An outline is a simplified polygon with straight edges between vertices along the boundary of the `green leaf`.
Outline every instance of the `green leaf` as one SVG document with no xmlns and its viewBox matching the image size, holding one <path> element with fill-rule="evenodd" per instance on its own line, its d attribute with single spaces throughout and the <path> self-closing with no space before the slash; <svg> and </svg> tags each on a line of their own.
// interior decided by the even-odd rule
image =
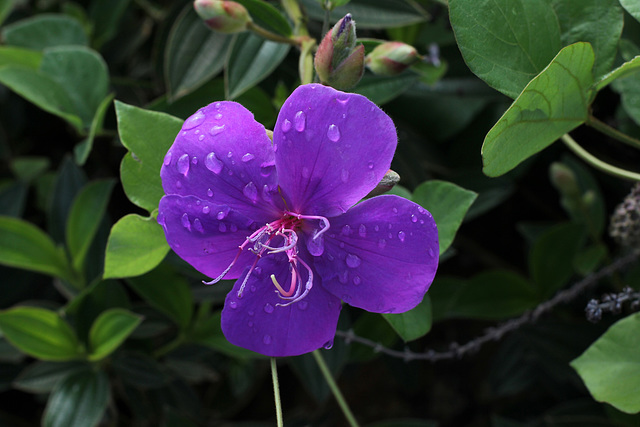
<svg viewBox="0 0 640 427">
<path fill-rule="evenodd" d="M 58 384 L 51 394 L 44 412 L 42 424 L 45 427 L 95 427 L 101 421 L 109 400 L 109 382 L 106 374 L 102 370 L 87 369 L 70 375 Z"/>
<path fill-rule="evenodd" d="M 211 316 L 197 320 L 194 325 L 188 336 L 189 341 L 198 344 L 208 347 L 233 358 L 244 359 L 265 357 L 262 355 L 232 344 L 226 339 L 221 330 L 221 310 Z"/>
<path fill-rule="evenodd" d="M 640 382 L 640 338 L 640 313 L 636 313 L 617 322 L 612 326 L 579 357 L 571 362 L 571 366 L 577 371 L 595 400 L 608 403 L 620 410 L 627 413 L 640 413 L 640 394 L 637 389 Z"/>
<path fill-rule="evenodd" d="M 146 218 L 133 214 L 129 214 L 122 218 L 112 227 L 106 248 L 104 274 L 103 279 L 129 277 L 141 275 L 155 268 L 164 258 L 169 250 L 162 228 L 153 217 Z"/>
<path fill-rule="evenodd" d="M 384 76 L 376 76 L 369 73 L 366 73 L 353 91 L 366 97 L 376 104 L 381 105 L 386 103 L 400 96 L 418 81 L 419 77 L 415 73 L 406 72 L 395 76 L 386 77 Z"/>
<path fill-rule="evenodd" d="M 171 318 L 181 327 L 184 328 L 188 325 L 191 319 L 193 310 L 193 302 L 190 288 L 186 280 L 164 264 L 142 276 L 128 279 L 127 282 L 133 289 L 137 293 L 151 305 Z"/>
<path fill-rule="evenodd" d="M 62 161 L 55 179 L 52 191 L 48 198 L 47 215 L 48 229 L 54 241 L 60 244 L 64 243 L 66 238 L 66 224 L 72 205 L 73 201 L 82 188 L 86 184 L 87 179 L 82 169 L 72 160 L 70 156 L 65 156 Z"/>
<path fill-rule="evenodd" d="M 577 127 L 587 119 L 591 86 L 593 82 L 592 69 L 594 58 L 593 50 L 588 43 L 577 43 L 563 48 L 549 65 L 534 79 L 529 83 L 522 93 L 489 132 L 484 141 L 482 152 L 484 166 L 483 171 L 487 176 L 498 176 L 507 172 L 529 157 L 550 145 L 561 136 Z"/>
<path fill-rule="evenodd" d="M 432 180 L 423 183 L 417 187 L 413 194 L 412 200 L 427 209 L 433 216 L 437 224 L 440 249 L 440 254 L 444 253 L 451 244 L 457 231 L 461 224 L 468 209 L 477 197 L 476 193 L 462 188 L 452 183 L 438 180 Z"/>
<path fill-rule="evenodd" d="M 170 377 L 156 360 L 142 353 L 123 351 L 116 354 L 111 362 L 111 365 L 122 380 L 124 382 L 137 388 L 150 389 L 161 387 L 169 382 Z"/>
<path fill-rule="evenodd" d="M 249 32 L 245 32 L 237 35 L 232 45 L 227 68 L 229 87 L 229 99 L 235 99 L 250 88 L 257 84 L 273 72 L 276 68 L 285 58 L 290 48 L 290 45 L 270 41 Z"/>
<path fill-rule="evenodd" d="M 65 361 L 79 358 L 83 356 L 79 342 L 73 330 L 56 312 L 41 308 L 21 306 L 13 308 L 0 312 L 0 328 L 4 336 L 16 347 L 25 353 L 42 360 L 55 361 Z"/>
<path fill-rule="evenodd" d="M 599 91 L 614 81 L 614 80 L 623 78 L 640 71 L 640 56 L 636 56 L 631 60 L 624 63 L 620 66 L 609 73 L 603 76 L 595 83 L 594 88 L 595 91 Z"/>
<path fill-rule="evenodd" d="M 619 0 L 623 8 L 632 16 L 637 20 L 640 22 L 640 4 L 635 0 Z"/>
<path fill-rule="evenodd" d="M 84 187 L 74 200 L 67 222 L 66 231 L 66 237 L 67 247 L 73 261 L 73 266 L 76 271 L 81 271 L 88 251 L 104 215 L 115 181 L 111 179 L 92 182 Z"/>
<path fill-rule="evenodd" d="M 57 14 L 41 14 L 14 23 L 5 27 L 2 32 L 2 37 L 5 44 L 37 50 L 41 50 L 51 47 L 70 45 L 75 45 L 88 46 L 88 38 L 80 22 L 73 18 L 67 15 Z"/>
<path fill-rule="evenodd" d="M 164 194 L 160 177 L 160 171 L 164 157 L 181 128 L 183 121 L 167 114 L 146 110 L 123 103 L 116 100 L 115 105 L 119 135 L 122 143 L 130 152 L 123 159 L 120 169 L 122 184 L 127 197 L 135 204 L 151 212 L 157 208 L 160 199 Z"/>
<path fill-rule="evenodd" d="M 21 219 L 6 217 L 0 217 L 0 264 L 12 267 L 25 269 L 51 275 L 69 280 L 70 276 L 69 268 L 63 251 L 58 249 L 48 235 L 32 224 Z"/>
<path fill-rule="evenodd" d="M 180 15 L 176 20 L 169 35 L 165 51 L 164 70 L 169 99 L 174 100 L 193 91 L 212 78 L 222 70 L 232 36 L 213 31 L 204 24 L 195 11 L 192 4 L 187 4 Z"/>
<path fill-rule="evenodd" d="M 12 384 L 16 389 L 31 393 L 48 393 L 52 391 L 58 382 L 59 382 L 70 374 L 86 368 L 88 364 L 84 361 L 54 362 L 38 361 L 31 364 L 25 369 L 20 374 Z"/>
<path fill-rule="evenodd" d="M 13 159 L 10 165 L 12 171 L 17 178 L 22 181 L 28 182 L 32 181 L 47 171 L 50 165 L 50 161 L 48 157 L 34 156 L 26 156 L 22 157 L 17 157 Z"/>
<path fill-rule="evenodd" d="M 89 3 L 89 13 L 93 26 L 92 36 L 93 40 L 92 45 L 97 49 L 116 35 L 118 31 L 118 25 L 131 0 L 96 0 Z"/>
<path fill-rule="evenodd" d="M 622 106 L 631 119 L 640 127 L 640 74 L 633 74 L 617 80 L 612 84 L 613 89 L 620 94 Z"/>
<path fill-rule="evenodd" d="M 14 7 L 18 0 L 8 0 L 0 2 L 0 24 L 2 24 L 6 18 L 12 11 Z"/>
<path fill-rule="evenodd" d="M 355 20 L 358 28 L 371 28 L 376 29 L 394 27 L 398 27 L 423 22 L 427 20 L 429 16 L 424 10 L 419 7 L 415 7 L 409 2 L 398 0 L 352 0 L 346 5 L 341 7 L 337 7 L 331 11 L 330 18 L 330 22 L 336 22 L 350 12 Z M 325 11 L 317 0 L 300 0 L 310 17 L 317 21 L 323 22 Z"/>
<path fill-rule="evenodd" d="M 561 30 L 561 41 L 564 46 L 577 42 L 589 42 L 594 50 L 595 58 L 593 73 L 595 77 L 602 76 L 610 70 L 617 53 L 618 45 L 623 26 L 623 12 L 618 0 L 553 0 L 553 7 L 558 17 Z"/>
<path fill-rule="evenodd" d="M 560 31 L 557 18 L 547 0 L 449 0 L 449 15 L 458 45 L 465 61 L 473 73 L 499 91 L 512 98 L 516 98 L 531 79 L 543 70 L 560 49 Z"/>
<path fill-rule="evenodd" d="M 101 360 L 116 350 L 142 321 L 142 317 L 124 309 L 115 308 L 103 312 L 94 322 L 89 332 L 89 360 L 94 361 Z"/>
<path fill-rule="evenodd" d="M 385 319 L 405 342 L 413 341 L 427 334 L 430 330 L 432 325 L 431 306 L 431 301 L 428 293 L 421 303 L 414 308 L 404 313 L 392 314 L 381 314 Z"/>
<path fill-rule="evenodd" d="M 15 65 L 22 66 L 34 69 L 34 70 L 39 68 L 41 64 L 43 56 L 41 52 L 33 50 L 7 46 L 0 46 L 0 67 L 7 65 Z"/>
<path fill-rule="evenodd" d="M 75 160 L 78 165 L 84 165 L 92 149 L 95 137 L 102 131 L 103 124 L 106 113 L 114 98 L 114 94 L 108 94 L 99 105 L 90 126 L 88 137 L 74 147 L 74 156 Z"/>
<path fill-rule="evenodd" d="M 259 25 L 261 27 L 287 37 L 293 33 L 291 27 L 285 16 L 277 9 L 269 3 L 259 0 L 238 0 L 236 2 L 241 4 L 246 8 L 255 24 Z"/>
</svg>

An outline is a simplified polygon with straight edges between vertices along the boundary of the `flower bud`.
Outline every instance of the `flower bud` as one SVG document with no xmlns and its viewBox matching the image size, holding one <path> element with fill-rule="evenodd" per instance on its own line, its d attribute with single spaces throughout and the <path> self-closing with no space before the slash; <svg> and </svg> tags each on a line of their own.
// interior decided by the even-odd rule
<svg viewBox="0 0 640 427">
<path fill-rule="evenodd" d="M 199 15 L 211 29 L 223 33 L 233 33 L 245 31 L 248 23 L 251 22 L 251 18 L 246 8 L 237 2 L 224 0 L 196 0 L 194 3 L 194 8 Z"/>
<path fill-rule="evenodd" d="M 356 27 L 351 15 L 347 14 L 325 35 L 317 50 L 314 60 L 314 65 L 319 78 L 322 83 L 338 89 L 347 89 L 356 85 L 361 78 L 364 71 L 364 45 L 356 46 Z"/>
<path fill-rule="evenodd" d="M 413 46 L 400 42 L 386 42 L 379 45 L 370 52 L 366 58 L 366 63 L 369 69 L 376 74 L 380 75 L 389 76 L 399 74 L 419 59 L 418 51 Z"/>
<path fill-rule="evenodd" d="M 553 184 L 564 197 L 573 198 L 577 198 L 582 194 L 577 181 L 577 178 L 574 173 L 569 167 L 562 163 L 554 162 L 550 167 L 550 178 Z"/>
</svg>

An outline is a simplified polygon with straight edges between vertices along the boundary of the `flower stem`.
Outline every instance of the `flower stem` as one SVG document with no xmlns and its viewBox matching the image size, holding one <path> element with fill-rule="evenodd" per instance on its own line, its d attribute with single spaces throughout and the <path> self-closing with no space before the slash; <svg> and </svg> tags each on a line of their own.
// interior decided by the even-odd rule
<svg viewBox="0 0 640 427">
<path fill-rule="evenodd" d="M 277 423 L 277 427 L 283 427 L 283 420 L 281 404 L 278 377 L 276 361 L 276 357 L 271 357 L 270 359 L 272 379 L 274 391 L 274 398 L 276 413 Z"/>
<path fill-rule="evenodd" d="M 640 181 L 640 174 L 616 167 L 605 162 L 592 155 L 580 146 L 569 134 L 565 134 L 561 138 L 567 147 L 575 153 L 576 155 L 595 168 L 616 177 L 628 180 L 636 181 Z"/>
<path fill-rule="evenodd" d="M 614 128 L 599 120 L 593 116 L 589 116 L 586 122 L 587 125 L 592 127 L 602 133 L 620 141 L 635 148 L 640 148 L 640 140 L 632 137 Z"/>
<path fill-rule="evenodd" d="M 351 427 L 359 427 L 359 426 L 345 399 L 335 381 L 319 350 L 316 350 L 312 353 L 328 385 Z"/>
</svg>

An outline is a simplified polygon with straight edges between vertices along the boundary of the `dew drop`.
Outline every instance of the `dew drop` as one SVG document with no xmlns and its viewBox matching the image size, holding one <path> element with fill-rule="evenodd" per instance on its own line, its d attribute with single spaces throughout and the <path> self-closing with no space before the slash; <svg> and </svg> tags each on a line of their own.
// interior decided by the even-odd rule
<svg viewBox="0 0 640 427">
<path fill-rule="evenodd" d="M 266 183 L 263 187 L 262 192 L 262 198 L 267 202 L 271 202 L 272 200 L 272 198 L 270 190 L 267 184 Z"/>
<path fill-rule="evenodd" d="M 221 233 L 223 233 L 227 231 L 226 225 L 224 223 L 220 223 L 218 228 Z"/>
<path fill-rule="evenodd" d="M 258 288 L 254 285 L 251 285 L 250 288 L 250 292 L 255 293 L 257 289 Z"/>
<path fill-rule="evenodd" d="M 342 235 L 349 236 L 351 233 L 351 227 L 347 224 L 342 227 L 341 232 Z"/>
<path fill-rule="evenodd" d="M 314 256 L 319 256 L 323 254 L 324 250 L 324 236 L 320 235 L 319 237 L 315 238 L 311 238 L 307 239 L 307 248 L 310 254 Z"/>
<path fill-rule="evenodd" d="M 254 274 L 258 279 L 262 278 L 262 268 L 260 266 L 256 266 L 254 270 Z"/>
<path fill-rule="evenodd" d="M 420 220 L 420 224 L 423 225 L 424 224 L 424 220 Z"/>
<path fill-rule="evenodd" d="M 328 128 L 327 132 L 327 136 L 330 140 L 334 142 L 338 142 L 340 139 L 340 131 L 337 125 L 333 124 L 331 124 Z"/>
<path fill-rule="evenodd" d="M 221 211 L 218 212 L 216 218 L 219 220 L 223 220 L 228 214 L 230 210 L 231 209 L 227 206 L 224 206 Z"/>
<path fill-rule="evenodd" d="M 170 164 L 172 156 L 172 153 L 168 151 L 164 158 L 164 165 L 167 166 Z"/>
<path fill-rule="evenodd" d="M 333 340 L 329 340 L 331 341 L 327 341 L 324 345 L 323 343 L 323 348 L 328 350 L 332 348 L 333 346 Z"/>
<path fill-rule="evenodd" d="M 267 345 L 271 344 L 272 340 L 272 337 L 269 335 L 264 335 L 263 339 L 263 343 L 266 345 Z"/>
<path fill-rule="evenodd" d="M 424 214 L 426 213 L 426 211 L 423 207 L 419 206 L 418 209 L 419 213 Z"/>
<path fill-rule="evenodd" d="M 195 127 L 200 125 L 205 119 L 205 115 L 202 111 L 198 111 L 193 115 L 186 120 L 185 121 L 182 127 L 183 130 L 189 130 Z"/>
<path fill-rule="evenodd" d="M 216 102 L 214 105 L 215 108 L 218 109 L 221 107 L 221 102 Z"/>
<path fill-rule="evenodd" d="M 272 313 L 273 313 L 274 309 L 273 305 L 269 304 L 271 303 L 266 303 L 264 306 L 264 311 L 269 314 Z"/>
<path fill-rule="evenodd" d="M 175 184 L 178 189 L 181 189 L 182 187 L 182 183 L 180 181 L 176 181 L 176 184 Z"/>
<path fill-rule="evenodd" d="M 398 209 L 394 207 L 392 210 L 394 214 L 397 214 L 398 213 Z"/>
<path fill-rule="evenodd" d="M 206 205 L 204 207 L 203 205 L 202 211 L 204 214 L 208 214 L 210 211 L 210 207 Z"/>
<path fill-rule="evenodd" d="M 386 246 L 386 240 L 384 239 L 380 239 L 378 242 L 378 246 L 381 250 L 382 249 Z"/>
<path fill-rule="evenodd" d="M 374 229 L 377 233 L 378 232 L 380 228 L 377 224 L 375 227 L 374 225 Z"/>
<path fill-rule="evenodd" d="M 232 299 L 229 303 L 229 307 L 233 309 L 236 309 L 237 307 L 237 302 L 233 300 Z"/>
<path fill-rule="evenodd" d="M 292 123 L 287 119 L 285 119 L 282 124 L 281 126 L 281 130 L 285 133 L 289 131 L 291 129 L 292 125 Z"/>
<path fill-rule="evenodd" d="M 261 164 L 260 169 L 260 173 L 263 177 L 267 177 L 271 175 L 275 169 L 275 163 L 272 161 L 268 162 L 265 162 Z"/>
<path fill-rule="evenodd" d="M 339 99 L 341 98 L 336 98 L 336 99 L 340 104 L 345 105 L 348 103 L 349 99 L 350 98 Z"/>
<path fill-rule="evenodd" d="M 217 135 L 224 131 L 225 125 L 215 125 L 210 129 L 209 133 L 213 136 Z"/>
<path fill-rule="evenodd" d="M 311 172 L 309 168 L 305 166 L 302 167 L 301 173 L 302 177 L 306 179 L 310 178 L 311 174 Z"/>
<path fill-rule="evenodd" d="M 373 162 L 369 162 L 368 164 L 368 168 L 371 169 L 375 168 L 374 167 L 374 163 Z"/>
<path fill-rule="evenodd" d="M 361 283 L 361 279 L 358 275 L 354 276 L 352 280 L 354 285 L 356 285 L 356 286 L 360 284 Z"/>
<path fill-rule="evenodd" d="M 207 191 L 207 196 L 209 197 L 213 197 L 213 191 L 209 188 Z"/>
<path fill-rule="evenodd" d="M 238 229 L 236 225 L 232 223 L 230 226 L 230 231 L 233 232 L 237 232 Z"/>
<path fill-rule="evenodd" d="M 216 174 L 220 173 L 223 167 L 223 163 L 217 158 L 214 152 L 210 152 L 205 159 L 205 165 L 207 169 Z"/>
<path fill-rule="evenodd" d="M 364 238 L 365 237 L 367 232 L 366 227 L 364 224 L 361 224 L 358 231 L 360 236 Z"/>
<path fill-rule="evenodd" d="M 244 163 L 248 162 L 255 158 L 255 156 L 254 155 L 250 153 L 247 153 L 243 155 L 241 159 Z"/>
<path fill-rule="evenodd" d="M 339 245 L 339 246 L 342 250 L 345 246 L 345 243 L 344 242 L 340 242 Z"/>
<path fill-rule="evenodd" d="M 301 132 L 305 130 L 306 124 L 306 116 L 304 112 L 302 111 L 298 111 L 294 117 L 294 123 L 295 129 L 299 132 Z"/>
<path fill-rule="evenodd" d="M 188 229 L 190 232 L 191 228 L 191 224 L 189 220 L 188 215 L 187 213 L 184 213 L 181 219 L 181 222 L 184 228 Z"/>
<path fill-rule="evenodd" d="M 243 194 L 253 202 L 257 201 L 258 197 L 258 191 L 254 183 L 253 182 L 249 182 L 243 189 Z"/>
<path fill-rule="evenodd" d="M 203 141 L 205 137 L 205 135 L 203 134 L 199 136 L 198 139 L 199 141 Z"/>
<path fill-rule="evenodd" d="M 349 174 L 348 170 L 344 169 L 343 169 L 341 173 L 341 179 L 343 183 L 347 183 L 347 182 L 349 178 Z"/>
<path fill-rule="evenodd" d="M 416 223 L 418 220 L 418 218 L 414 215 L 412 213 L 411 217 L 411 221 L 412 223 Z"/>
<path fill-rule="evenodd" d="M 361 263 L 361 259 L 356 255 L 352 254 L 348 254 L 346 258 L 346 262 L 347 266 L 351 268 L 355 268 L 359 267 Z"/>
<path fill-rule="evenodd" d="M 394 236 L 390 233 L 387 234 L 389 235 L 387 235 L 389 239 L 392 239 L 393 237 Z"/>
<path fill-rule="evenodd" d="M 434 253 L 433 249 L 429 248 L 428 251 L 428 255 L 432 258 L 434 257 Z"/>
<path fill-rule="evenodd" d="M 197 165 L 198 161 L 197 157 L 194 156 L 191 160 L 191 162 L 193 165 Z"/>
<path fill-rule="evenodd" d="M 298 303 L 298 308 L 303 311 L 307 309 L 308 307 L 308 302 L 303 300 Z"/>
<path fill-rule="evenodd" d="M 344 271 L 340 273 L 339 272 L 338 278 L 339 282 L 343 284 L 346 284 L 348 280 L 348 271 Z"/>
<path fill-rule="evenodd" d="M 222 119 L 222 117 L 223 117 L 221 113 L 218 113 L 213 117 L 218 120 Z"/>
<path fill-rule="evenodd" d="M 251 317 L 252 317 L 256 314 L 251 310 L 250 310 L 246 313 Z"/>
<path fill-rule="evenodd" d="M 177 168 L 178 172 L 186 176 L 189 170 L 189 156 L 188 154 L 184 154 L 178 159 L 177 164 Z"/>
<path fill-rule="evenodd" d="M 193 220 L 193 225 L 196 230 L 201 233 L 204 233 L 204 230 L 200 220 L 197 218 Z"/>
<path fill-rule="evenodd" d="M 398 239 L 402 242 L 404 242 L 406 235 L 407 234 L 403 231 L 399 231 L 397 235 L 398 235 Z"/>
<path fill-rule="evenodd" d="M 234 152 L 230 151 L 227 153 L 227 157 L 229 158 L 232 158 L 233 157 L 233 153 Z"/>
</svg>

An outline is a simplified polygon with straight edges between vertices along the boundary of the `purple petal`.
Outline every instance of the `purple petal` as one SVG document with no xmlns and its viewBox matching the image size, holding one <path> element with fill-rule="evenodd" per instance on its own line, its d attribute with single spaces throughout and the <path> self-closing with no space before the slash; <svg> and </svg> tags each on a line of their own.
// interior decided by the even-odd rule
<svg viewBox="0 0 640 427">
<path fill-rule="evenodd" d="M 298 87 L 288 99 L 280 111 L 274 131 L 275 158 L 280 186 L 291 210 L 298 213 L 332 216 L 342 213 L 365 196 L 377 185 L 389 168 L 397 143 L 396 131 L 392 120 L 374 104 L 361 95 L 340 92 L 325 86 L 313 84 Z"/>
<path fill-rule="evenodd" d="M 227 296 L 222 314 L 221 326 L 225 337 L 234 344 L 268 356 L 280 357 L 298 355 L 313 351 L 333 341 L 341 307 L 340 300 L 322 288 L 320 279 L 315 279 L 313 287 L 305 298 L 288 306 L 278 306 L 286 301 L 279 297 L 269 275 L 274 274 L 279 283 L 287 290 L 290 283 L 289 265 L 284 254 L 266 256 L 259 261 L 258 266 L 261 270 L 253 272 L 245 287 L 242 297 L 237 296 L 243 279 L 238 279 L 233 289 Z M 303 275 L 306 282 L 306 271 Z"/>
<path fill-rule="evenodd" d="M 193 195 L 201 199 L 229 206 L 234 210 L 256 220 L 262 220 L 266 213 L 274 211 L 271 198 L 277 187 L 277 178 L 273 148 L 263 126 L 255 121 L 252 113 L 239 104 L 232 102 L 216 102 L 201 109 L 185 121 L 183 127 L 166 156 L 161 172 L 163 187 L 166 194 Z"/>
<path fill-rule="evenodd" d="M 160 199 L 158 221 L 163 226 L 168 244 L 179 256 L 208 277 L 215 278 L 221 274 L 231 263 L 238 254 L 240 246 L 245 240 L 260 224 L 229 208 L 229 206 L 213 204 L 193 196 L 186 196 L 168 195 Z M 256 255 L 245 249 L 225 278 L 230 279 L 237 278 L 247 266 L 254 262 Z"/>
<path fill-rule="evenodd" d="M 430 213 L 415 203 L 397 196 L 387 195 L 372 198 L 357 205 L 343 215 L 331 219 L 331 228 L 324 236 L 324 254 L 314 259 L 315 266 L 327 290 L 351 305 L 373 312 L 399 313 L 413 308 L 422 300 L 434 277 L 438 263 L 439 245 L 436 225 Z"/>
</svg>

